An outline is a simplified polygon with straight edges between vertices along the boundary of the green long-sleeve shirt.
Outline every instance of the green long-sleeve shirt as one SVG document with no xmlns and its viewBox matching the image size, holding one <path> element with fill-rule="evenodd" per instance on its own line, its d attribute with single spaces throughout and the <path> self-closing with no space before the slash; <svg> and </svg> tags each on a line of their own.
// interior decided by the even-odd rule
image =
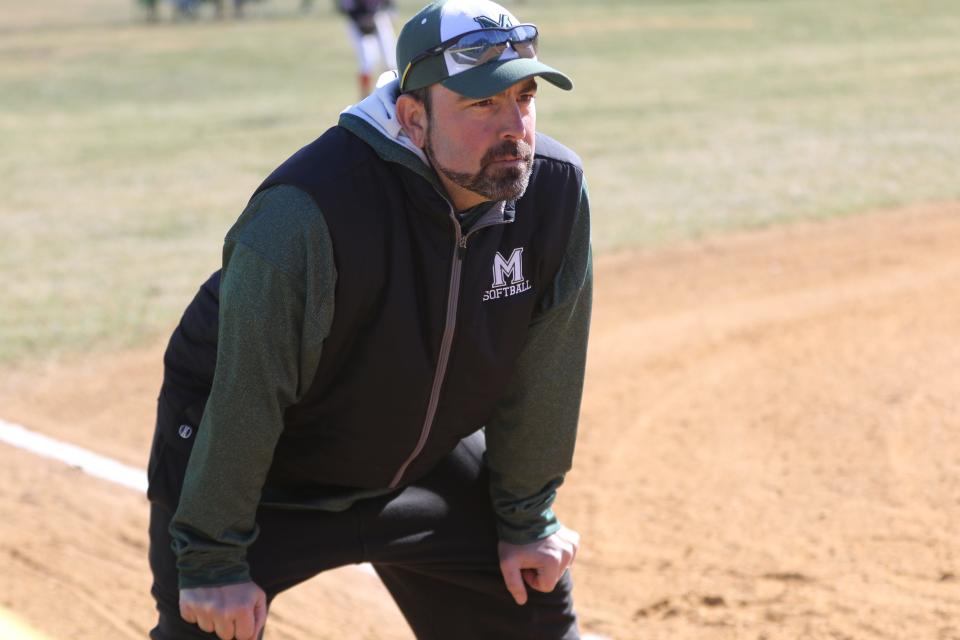
<svg viewBox="0 0 960 640">
<path fill-rule="evenodd" d="M 254 515 L 259 503 L 292 508 L 341 510 L 366 497 L 383 494 L 388 490 L 360 490 L 303 500 L 276 492 L 264 483 L 283 424 L 284 409 L 297 402 L 311 385 L 336 308 L 335 291 L 337 277 L 330 237 L 321 211 L 306 193 L 292 186 L 276 186 L 255 196 L 225 238 L 220 293 L 220 323 L 216 373 L 185 479 L 181 500 L 171 526 L 182 588 L 249 581 L 246 550 L 258 534 Z M 582 389 L 592 285 L 588 197 L 584 186 L 569 245 L 559 272 L 532 323 L 508 393 L 485 428 L 492 499 L 501 539 L 523 544 L 549 535 L 560 526 L 550 506 L 571 464 Z"/>
</svg>

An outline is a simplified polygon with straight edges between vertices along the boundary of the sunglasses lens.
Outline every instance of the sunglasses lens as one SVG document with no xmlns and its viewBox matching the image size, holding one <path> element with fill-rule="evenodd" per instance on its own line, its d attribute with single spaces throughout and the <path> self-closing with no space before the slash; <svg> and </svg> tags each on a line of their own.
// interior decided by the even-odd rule
<svg viewBox="0 0 960 640">
<path fill-rule="evenodd" d="M 525 41 L 537 39 L 538 33 L 536 27 L 529 25 L 520 25 L 515 27 L 508 32 L 509 36 L 512 41 Z"/>
<path fill-rule="evenodd" d="M 538 41 L 538 33 L 535 27 L 528 25 L 521 25 L 512 30 L 510 34 L 511 38 L 511 45 L 521 58 L 535 58 Z"/>
<path fill-rule="evenodd" d="M 507 39 L 507 33 L 500 31 L 479 31 L 464 36 L 448 49 L 449 52 L 458 63 L 476 65 L 482 64 L 498 57 L 504 50 Z"/>
<path fill-rule="evenodd" d="M 457 63 L 477 66 L 497 59 L 505 51 L 508 42 L 520 58 L 532 58 L 536 56 L 537 32 L 535 27 L 528 25 L 522 25 L 509 30 L 487 30 L 466 34 L 451 46 L 447 50 Z"/>
</svg>

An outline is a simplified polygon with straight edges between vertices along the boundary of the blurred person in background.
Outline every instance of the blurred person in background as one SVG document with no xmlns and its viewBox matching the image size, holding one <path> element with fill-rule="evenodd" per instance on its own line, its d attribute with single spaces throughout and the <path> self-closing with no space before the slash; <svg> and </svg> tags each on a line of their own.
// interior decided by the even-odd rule
<svg viewBox="0 0 960 640">
<path fill-rule="evenodd" d="M 572 462 L 582 394 L 592 294 L 589 200 L 581 162 L 577 154 L 537 130 L 538 81 L 572 90 L 571 79 L 537 59 L 539 31 L 489 0 L 448 0 L 429 5 L 403 26 L 396 49 L 402 72 L 385 72 L 373 94 L 341 113 L 337 124 L 280 165 L 258 188 L 223 242 L 223 267 L 200 288 L 168 343 L 149 470 L 151 587 L 159 615 L 152 640 L 207 638 L 250 640 L 261 635 L 273 597 L 325 570 L 366 561 L 371 564 L 419 638 L 467 640 L 575 640 L 578 636 L 571 572 L 580 536 L 560 522 L 552 506 Z M 324 619 L 293 621 L 298 628 L 323 630 Z"/>
<path fill-rule="evenodd" d="M 244 6 L 247 0 L 233 0 L 233 16 L 237 18 L 243 18 Z M 215 16 L 218 18 L 223 18 L 225 14 L 225 0 L 214 0 Z"/>
<path fill-rule="evenodd" d="M 173 7 L 173 19 L 195 19 L 201 5 L 204 0 L 170 0 Z M 145 10 L 147 21 L 154 22 L 159 19 L 159 0 L 138 0 Z M 218 18 L 223 18 L 225 14 L 225 0 L 206 0 L 214 5 L 214 15 Z M 233 0 L 233 17 L 243 17 L 244 5 L 251 0 Z"/>
<path fill-rule="evenodd" d="M 140 5 L 144 8 L 146 16 L 147 22 L 155 22 L 159 19 L 158 8 L 159 0 L 138 0 Z"/>
<path fill-rule="evenodd" d="M 195 19 L 199 8 L 201 0 L 172 0 L 174 7 L 174 19 Z"/>
<path fill-rule="evenodd" d="M 355 50 L 359 66 L 358 79 L 360 98 L 366 97 L 371 92 L 373 74 L 380 71 L 396 69 L 395 40 L 393 25 L 393 0 L 335 0 L 337 9 L 348 18 L 348 33 Z"/>
</svg>

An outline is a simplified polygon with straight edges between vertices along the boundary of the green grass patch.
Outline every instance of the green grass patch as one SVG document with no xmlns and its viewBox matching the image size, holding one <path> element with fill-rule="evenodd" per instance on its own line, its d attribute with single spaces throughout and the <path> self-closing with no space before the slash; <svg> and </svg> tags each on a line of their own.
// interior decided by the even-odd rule
<svg viewBox="0 0 960 640">
<path fill-rule="evenodd" d="M 145 24 L 131 0 L 48 0 L 40 4 L 0 0 L 0 187 L 5 196 L 0 207 L 0 365 L 16 365 L 32 358 L 131 345 L 169 331 L 195 288 L 220 260 L 220 240 L 260 180 L 279 162 L 335 122 L 337 113 L 355 98 L 355 63 L 341 18 L 320 1 L 309 16 L 298 15 L 299 0 L 275 0 L 252 5 L 247 21 L 213 21 L 208 11 L 196 22 Z M 957 199 L 960 144 L 960 5 L 953 0 L 811 0 L 619 1 L 529 0 L 511 7 L 521 18 L 541 25 L 543 59 L 572 75 L 577 86 L 571 95 L 545 86 L 538 101 L 540 128 L 570 145 L 584 157 L 594 209 L 594 241 L 598 252 L 658 245 L 717 232 L 805 218 L 833 216 L 915 201 Z M 400 16 L 410 16 L 420 3 L 400 1 Z"/>
</svg>

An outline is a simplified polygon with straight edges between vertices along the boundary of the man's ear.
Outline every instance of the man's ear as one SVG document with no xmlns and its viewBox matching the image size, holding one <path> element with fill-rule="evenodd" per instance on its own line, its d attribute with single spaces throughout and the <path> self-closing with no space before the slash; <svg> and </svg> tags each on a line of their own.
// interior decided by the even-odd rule
<svg viewBox="0 0 960 640">
<path fill-rule="evenodd" d="M 423 103 L 408 94 L 401 94 L 396 100 L 396 110 L 397 118 L 404 132 L 418 148 L 424 148 L 427 140 L 427 126 L 428 116 Z"/>
</svg>

